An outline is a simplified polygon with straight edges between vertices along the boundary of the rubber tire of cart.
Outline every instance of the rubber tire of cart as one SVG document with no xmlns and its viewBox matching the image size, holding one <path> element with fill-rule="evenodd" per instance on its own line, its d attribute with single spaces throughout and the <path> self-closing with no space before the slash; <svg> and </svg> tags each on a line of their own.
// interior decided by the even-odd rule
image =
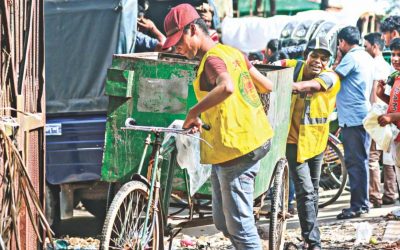
<svg viewBox="0 0 400 250">
<path fill-rule="evenodd" d="M 288 205 L 289 183 L 289 171 L 287 159 L 283 158 L 277 162 L 276 169 L 274 173 L 274 178 L 273 185 L 274 189 L 273 193 L 273 197 L 271 201 L 270 226 L 269 231 L 269 249 L 282 250 L 284 245 L 284 236 L 286 228 L 286 214 L 288 209 Z M 278 216 L 283 214 L 285 217 L 278 218 L 280 217 Z"/>
</svg>

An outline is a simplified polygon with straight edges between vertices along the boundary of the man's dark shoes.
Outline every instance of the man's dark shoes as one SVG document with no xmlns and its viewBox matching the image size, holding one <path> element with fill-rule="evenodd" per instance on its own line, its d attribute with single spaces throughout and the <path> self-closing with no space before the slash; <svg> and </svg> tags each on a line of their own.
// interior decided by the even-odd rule
<svg viewBox="0 0 400 250">
<path fill-rule="evenodd" d="M 365 214 L 368 214 L 369 212 L 369 210 L 363 209 L 360 210 L 356 212 L 356 213 L 360 215 L 361 216 Z"/>
<path fill-rule="evenodd" d="M 337 215 L 337 219 L 348 219 L 357 218 L 364 214 L 368 213 L 370 211 L 366 210 L 360 210 L 356 212 L 350 209 L 343 209 L 341 213 Z"/>
<path fill-rule="evenodd" d="M 343 209 L 341 213 L 337 215 L 337 219 L 341 220 L 342 219 L 348 219 L 360 217 L 360 214 L 358 214 L 353 211 L 349 209 Z"/>
<path fill-rule="evenodd" d="M 388 198 L 389 197 L 383 196 L 382 199 L 382 204 L 385 205 L 390 205 L 395 204 L 396 200 Z"/>
<path fill-rule="evenodd" d="M 381 208 L 382 206 L 382 201 L 377 199 L 371 199 L 370 197 L 370 205 L 371 203 L 370 207 L 377 208 Z"/>
<path fill-rule="evenodd" d="M 378 202 L 372 202 L 373 206 L 373 208 L 381 208 L 382 206 L 382 204 Z"/>
</svg>

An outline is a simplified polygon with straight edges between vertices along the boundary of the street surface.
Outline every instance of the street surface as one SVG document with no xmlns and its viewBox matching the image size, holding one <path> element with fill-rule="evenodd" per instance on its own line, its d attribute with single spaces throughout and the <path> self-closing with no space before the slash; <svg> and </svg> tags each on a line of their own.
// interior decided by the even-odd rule
<svg viewBox="0 0 400 250">
<path fill-rule="evenodd" d="M 319 219 L 323 245 L 323 249 L 400 249 L 400 241 L 398 246 L 393 243 L 383 241 L 383 239 L 394 241 L 400 240 L 400 220 L 388 219 L 388 214 L 394 210 L 400 208 L 399 201 L 395 205 L 381 206 L 383 208 L 371 209 L 369 214 L 361 218 L 341 221 L 336 220 L 336 216 L 341 210 L 349 205 L 350 196 L 348 192 L 344 192 L 342 196 L 333 204 L 325 208 L 319 210 Z M 205 225 L 188 228 L 183 229 L 174 239 L 172 249 L 178 250 L 183 249 L 233 249 L 229 241 L 218 232 L 213 224 L 210 223 Z M 60 231 L 60 235 L 66 235 L 79 237 L 91 241 L 95 238 L 100 239 L 101 229 L 102 223 L 96 219 L 83 209 L 76 209 L 74 212 L 74 218 L 63 222 Z M 291 242 L 301 249 L 301 236 L 297 215 L 287 221 L 288 222 L 285 237 L 285 242 Z M 356 246 L 354 242 L 356 239 L 356 225 L 361 222 L 368 222 L 372 227 L 372 243 Z M 269 225 L 267 219 L 262 218 L 257 224 L 261 236 L 263 240 L 264 249 L 268 249 L 268 229 Z M 73 249 L 86 249 L 75 246 Z M 173 222 L 175 225 L 178 221 Z"/>
</svg>

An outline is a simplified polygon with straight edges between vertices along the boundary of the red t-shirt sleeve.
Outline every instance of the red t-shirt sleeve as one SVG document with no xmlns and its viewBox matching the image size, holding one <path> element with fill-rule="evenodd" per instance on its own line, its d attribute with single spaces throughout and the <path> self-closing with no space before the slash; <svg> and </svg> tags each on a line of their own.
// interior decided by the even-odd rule
<svg viewBox="0 0 400 250">
<path fill-rule="evenodd" d="M 220 58 L 213 56 L 209 56 L 211 57 L 208 57 L 204 65 L 204 69 L 201 76 L 200 77 L 200 90 L 205 91 L 210 91 L 215 87 L 217 76 L 221 74 L 227 72 L 227 68 L 225 62 Z"/>
<path fill-rule="evenodd" d="M 205 91 L 211 91 L 215 86 L 217 77 L 221 74 L 227 72 L 227 68 L 225 62 L 220 58 L 215 56 L 211 56 L 209 57 L 208 57 L 204 65 L 204 69 L 202 74 L 200 77 L 200 90 Z M 249 69 L 254 66 L 252 66 L 252 65 L 246 56 L 244 56 L 247 68 Z"/>
</svg>

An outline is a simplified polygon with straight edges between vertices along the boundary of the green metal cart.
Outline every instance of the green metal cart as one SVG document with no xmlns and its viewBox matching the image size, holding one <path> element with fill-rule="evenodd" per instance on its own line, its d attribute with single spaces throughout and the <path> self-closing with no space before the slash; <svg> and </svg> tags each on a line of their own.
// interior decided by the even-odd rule
<svg viewBox="0 0 400 250">
<path fill-rule="evenodd" d="M 114 55 L 112 66 L 108 71 L 106 87 L 106 94 L 109 98 L 102 172 L 102 179 L 113 184 L 110 190 L 110 197 L 118 191 L 130 192 L 133 186 L 127 187 L 132 182 L 144 184 L 145 199 L 153 198 L 153 188 L 159 190 L 155 196 L 159 197 L 160 209 L 154 209 L 155 205 L 149 202 L 145 221 L 150 220 L 155 221 L 150 228 L 154 233 L 149 236 L 146 244 L 141 243 L 141 249 L 162 249 L 163 245 L 159 234 L 163 235 L 163 225 L 167 225 L 168 217 L 168 209 L 171 204 L 171 196 L 187 200 L 191 212 L 200 210 L 196 208 L 197 203 L 192 199 L 210 200 L 211 194 L 211 186 L 208 180 L 192 198 L 188 193 L 188 178 L 186 172 L 179 167 L 176 162 L 176 150 L 173 140 L 160 145 L 159 149 L 160 154 L 154 159 L 156 143 L 163 136 L 155 132 L 156 138 L 153 142 L 146 132 L 121 129 L 129 118 L 134 118 L 137 125 L 167 127 L 176 119 L 184 120 L 188 111 L 196 102 L 192 84 L 195 77 L 198 62 L 189 60 L 177 55 L 158 53 L 139 53 L 127 55 Z M 293 69 L 263 65 L 256 65 L 258 69 L 275 83 L 273 92 L 260 96 L 275 133 L 272 142 L 271 150 L 261 162 L 261 167 L 255 182 L 255 216 L 266 215 L 270 218 L 270 249 L 280 249 L 284 246 L 282 234 L 286 226 L 286 219 L 288 188 L 288 167 L 285 158 L 286 141 L 289 126 L 291 87 Z M 129 220 L 127 211 L 120 212 L 122 206 L 129 207 L 132 201 L 126 201 L 130 196 L 126 195 L 123 202 L 118 193 L 109 209 L 104 227 L 102 244 L 106 241 L 111 241 L 113 232 L 113 222 L 119 218 L 120 221 Z M 120 224 L 117 238 L 120 245 L 127 244 L 137 244 L 140 239 L 140 233 L 132 233 L 128 236 L 120 236 L 122 230 L 127 235 L 126 231 Z M 273 185 L 273 196 L 270 210 L 266 212 L 263 209 L 265 194 Z M 154 176 L 158 176 L 153 187 L 151 174 L 155 163 L 158 169 Z M 153 151 L 147 153 L 147 145 L 153 145 Z M 158 212 L 160 217 L 147 215 Z M 143 162 L 149 162 L 149 167 L 143 166 Z M 111 210 L 118 210 L 113 216 Z M 117 188 L 123 183 L 127 183 L 121 188 Z M 143 144 L 146 140 L 145 151 Z M 115 203 L 119 197 L 119 204 Z M 144 234 L 142 228 L 140 232 Z M 108 242 L 105 246 L 109 247 Z"/>
</svg>

